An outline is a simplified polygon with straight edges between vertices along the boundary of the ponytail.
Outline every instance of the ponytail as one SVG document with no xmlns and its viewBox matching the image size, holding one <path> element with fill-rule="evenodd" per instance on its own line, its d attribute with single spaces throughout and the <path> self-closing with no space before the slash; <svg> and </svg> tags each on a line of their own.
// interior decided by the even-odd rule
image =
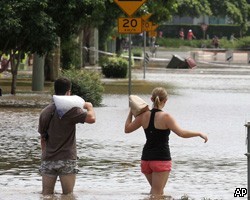
<svg viewBox="0 0 250 200">
<path fill-rule="evenodd" d="M 153 104 L 155 105 L 153 106 L 159 108 L 160 102 L 159 96 L 156 96 L 156 97 Z"/>
<path fill-rule="evenodd" d="M 160 104 L 163 100 L 167 99 L 167 92 L 164 88 L 160 87 L 155 88 L 152 92 L 152 95 L 153 107 L 159 108 Z"/>
</svg>

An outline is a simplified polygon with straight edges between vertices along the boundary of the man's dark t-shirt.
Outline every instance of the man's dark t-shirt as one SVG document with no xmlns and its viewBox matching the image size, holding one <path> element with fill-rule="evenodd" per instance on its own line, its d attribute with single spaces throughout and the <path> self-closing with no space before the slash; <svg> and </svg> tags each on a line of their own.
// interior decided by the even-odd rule
<svg viewBox="0 0 250 200">
<path fill-rule="evenodd" d="M 75 107 L 71 109 L 60 118 L 59 117 L 56 111 L 56 107 L 54 103 L 50 103 L 47 107 L 43 109 L 40 115 L 38 131 L 41 135 L 41 137 L 45 137 L 46 131 L 48 134 L 48 138 L 46 141 L 46 147 L 42 154 L 42 160 L 50 161 L 67 160 L 77 160 L 76 143 L 76 123 L 84 123 L 86 118 L 87 112 L 83 111 L 81 108 Z"/>
</svg>

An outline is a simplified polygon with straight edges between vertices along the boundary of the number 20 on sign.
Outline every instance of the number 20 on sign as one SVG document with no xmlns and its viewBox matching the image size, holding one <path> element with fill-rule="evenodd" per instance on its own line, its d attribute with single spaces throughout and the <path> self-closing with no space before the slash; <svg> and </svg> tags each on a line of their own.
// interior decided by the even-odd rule
<svg viewBox="0 0 250 200">
<path fill-rule="evenodd" d="M 140 18 L 118 18 L 118 32 L 121 34 L 137 34 L 142 32 L 142 19 Z"/>
</svg>

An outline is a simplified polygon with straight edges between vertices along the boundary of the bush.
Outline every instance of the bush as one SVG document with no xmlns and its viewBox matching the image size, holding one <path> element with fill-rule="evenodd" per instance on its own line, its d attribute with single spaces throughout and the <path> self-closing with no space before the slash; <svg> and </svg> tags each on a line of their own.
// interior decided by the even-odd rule
<svg viewBox="0 0 250 200">
<path fill-rule="evenodd" d="M 102 57 L 101 61 L 100 59 L 100 64 L 102 71 L 103 75 L 108 78 L 125 78 L 127 75 L 128 66 L 128 62 L 126 59 L 119 57 Z"/>
<path fill-rule="evenodd" d="M 246 37 L 240 38 L 236 41 L 235 40 L 236 45 L 238 42 L 238 46 L 236 47 L 243 49 L 248 49 L 249 51 L 250 47 L 250 36 Z"/>
<path fill-rule="evenodd" d="M 140 48 L 133 48 L 131 51 L 133 55 L 133 56 L 140 57 L 142 56 L 142 49 Z"/>
<path fill-rule="evenodd" d="M 194 39 L 189 41 L 190 40 L 185 40 L 169 38 L 164 38 L 162 37 L 157 39 L 157 44 L 158 42 L 159 46 L 170 48 L 179 48 L 185 46 L 191 47 L 194 48 L 200 48 L 204 42 L 203 40 L 198 40 Z"/>
<path fill-rule="evenodd" d="M 132 51 L 132 55 L 135 57 L 142 57 L 142 49 L 140 48 L 133 48 Z M 140 59 L 133 59 L 136 61 L 140 61 Z"/>
<path fill-rule="evenodd" d="M 72 90 L 71 88 L 72 95 L 77 95 L 81 97 L 86 101 L 90 102 L 95 106 L 100 106 L 100 105 L 102 101 L 102 96 L 104 89 L 101 82 L 100 76 L 97 72 L 93 72 L 85 70 L 65 70 L 67 71 L 63 71 L 63 76 L 64 76 L 71 80 L 72 84 Z"/>
<path fill-rule="evenodd" d="M 184 46 L 194 48 L 199 48 L 203 47 L 210 48 L 214 48 L 212 44 L 212 39 L 206 40 L 200 40 L 194 39 L 190 41 L 188 40 L 175 39 L 167 38 L 160 38 L 157 40 L 158 44 L 162 47 L 171 48 L 179 48 Z M 238 39 L 233 42 L 229 40 L 225 37 L 222 38 L 219 38 L 219 48 L 232 49 L 246 49 L 250 47 L 250 37 L 236 38 Z"/>
<path fill-rule="evenodd" d="M 197 39 L 203 39 L 203 32 L 201 26 L 202 25 L 182 24 L 175 25 L 171 24 L 166 24 L 159 26 L 158 31 L 162 31 L 163 33 L 163 37 L 174 38 L 179 38 L 179 31 L 182 27 L 184 30 L 185 38 L 186 40 L 186 36 L 189 29 L 192 29 L 194 34 L 195 35 Z M 206 33 L 206 37 L 209 36 L 211 40 L 215 34 L 217 36 L 220 38 L 225 37 L 229 40 L 231 35 L 233 32 L 238 39 L 242 34 L 241 28 L 240 25 L 226 24 L 209 24 Z M 250 34 L 250 29 L 248 26 L 248 31 L 242 36 L 249 36 Z"/>
</svg>

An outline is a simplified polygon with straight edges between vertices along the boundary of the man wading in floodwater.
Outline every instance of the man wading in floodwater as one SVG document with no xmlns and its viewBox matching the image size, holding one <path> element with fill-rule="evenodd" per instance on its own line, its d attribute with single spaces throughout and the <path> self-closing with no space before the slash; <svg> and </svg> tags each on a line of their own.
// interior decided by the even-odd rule
<svg viewBox="0 0 250 200">
<path fill-rule="evenodd" d="M 63 194 L 68 194 L 73 192 L 77 171 L 76 134 L 76 123 L 95 123 L 96 119 L 92 104 L 90 102 L 86 102 L 82 99 L 83 102 L 77 107 L 68 108 L 68 103 L 62 102 L 68 109 L 62 115 L 62 108 L 60 111 L 54 102 L 50 103 L 47 107 L 43 109 L 40 115 L 38 131 L 41 136 L 42 160 L 40 168 L 40 172 L 42 175 L 42 192 L 44 195 L 53 194 L 56 181 L 58 176 L 59 176 L 61 183 Z M 57 98 L 64 100 L 72 98 L 73 101 L 74 96 L 69 97 L 71 94 L 71 83 L 68 79 L 60 78 L 55 81 L 54 86 L 55 93 Z"/>
</svg>

